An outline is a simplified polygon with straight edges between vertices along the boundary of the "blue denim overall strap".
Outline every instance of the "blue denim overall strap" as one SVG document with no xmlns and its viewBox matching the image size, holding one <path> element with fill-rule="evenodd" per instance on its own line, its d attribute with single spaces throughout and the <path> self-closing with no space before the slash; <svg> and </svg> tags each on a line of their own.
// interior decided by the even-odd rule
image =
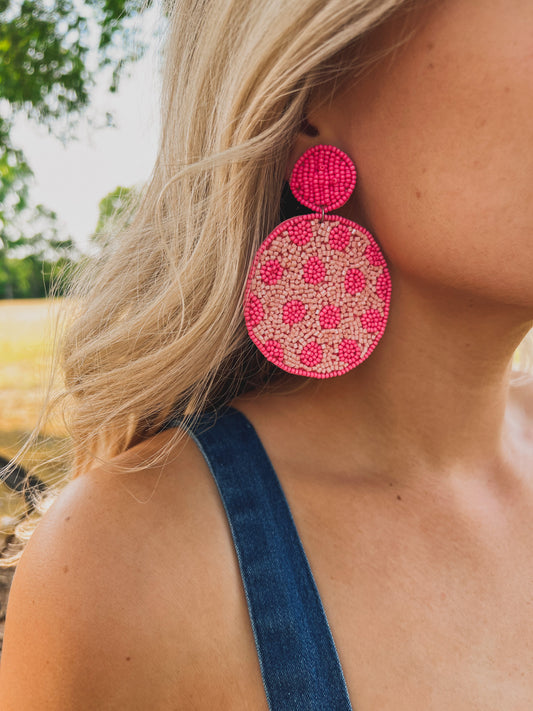
<svg viewBox="0 0 533 711">
<path fill-rule="evenodd" d="M 215 413 L 203 413 L 193 428 L 185 427 L 200 449 L 216 482 L 227 516 L 239 564 L 268 704 L 271 711 L 351 711 L 351 705 L 339 658 L 317 587 L 293 519 L 288 503 L 271 462 L 253 426 L 241 412 L 230 406 Z M 171 420 L 165 427 L 178 426 L 180 422 Z"/>
</svg>

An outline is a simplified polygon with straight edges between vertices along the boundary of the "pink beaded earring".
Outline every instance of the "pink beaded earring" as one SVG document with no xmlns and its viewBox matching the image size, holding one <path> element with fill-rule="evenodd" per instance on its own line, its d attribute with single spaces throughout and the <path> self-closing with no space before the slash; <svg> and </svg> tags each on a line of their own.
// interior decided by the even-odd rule
<svg viewBox="0 0 533 711">
<path fill-rule="evenodd" d="M 343 217 L 326 213 L 338 208 L 348 200 L 356 184 L 356 169 L 348 155 L 333 145 L 316 145 L 305 152 L 295 164 L 290 180 L 290 187 L 297 201 L 317 212 L 288 219 L 277 226 L 264 241 L 255 256 L 247 280 L 244 302 L 244 313 L 247 330 L 252 340 L 268 360 L 287 372 L 308 377 L 327 378 L 344 374 L 364 361 L 373 351 L 384 332 L 390 306 L 391 280 L 383 254 L 371 234 L 358 224 Z"/>
</svg>

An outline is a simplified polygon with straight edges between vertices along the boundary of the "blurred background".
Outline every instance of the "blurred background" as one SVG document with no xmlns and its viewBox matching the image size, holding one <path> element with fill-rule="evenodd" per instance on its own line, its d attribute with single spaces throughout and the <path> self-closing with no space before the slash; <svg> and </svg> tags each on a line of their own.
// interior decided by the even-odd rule
<svg viewBox="0 0 533 711">
<path fill-rule="evenodd" d="M 0 0 L 0 469 L 13 456 L 36 425 L 49 368 L 54 316 L 61 304 L 61 288 L 55 300 L 47 300 L 51 279 L 60 272 L 66 276 L 61 283 L 65 286 L 70 268 L 85 256 L 99 250 L 99 236 L 109 218 L 148 178 L 155 158 L 159 131 L 159 63 L 165 18 L 158 3 L 147 0 Z M 8 531 L 18 512 L 32 503 L 16 491 L 24 473 L 22 468 L 0 484 L 0 506 L 1 528 Z M 39 447 L 26 453 L 21 464 L 26 467 L 60 452 L 66 436 L 59 421 L 49 422 Z M 13 572 L 0 569 L 0 650 L 7 593 Z M 38 472 L 44 482 L 53 473 L 45 468 Z"/>
</svg>

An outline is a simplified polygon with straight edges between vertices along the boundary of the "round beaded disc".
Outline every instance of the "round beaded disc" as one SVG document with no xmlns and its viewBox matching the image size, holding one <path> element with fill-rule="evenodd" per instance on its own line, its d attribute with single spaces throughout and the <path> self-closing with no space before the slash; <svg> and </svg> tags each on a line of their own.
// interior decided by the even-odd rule
<svg viewBox="0 0 533 711">
<path fill-rule="evenodd" d="M 296 163 L 291 174 L 290 183 L 291 190 L 298 201 L 307 207 L 319 212 L 323 207 L 326 212 L 331 211 L 345 204 L 355 187 L 357 175 L 355 167 L 349 156 L 337 147 L 332 145 L 317 145 L 305 151 Z"/>
<path fill-rule="evenodd" d="M 262 244 L 255 256 L 247 281 L 244 303 L 244 314 L 249 335 L 266 358 L 285 371 L 299 375 L 322 378 L 341 375 L 363 362 L 374 349 L 384 332 L 390 305 L 391 281 L 385 260 L 376 242 L 366 229 L 341 216 L 310 214 L 286 220 L 275 228 Z"/>
</svg>

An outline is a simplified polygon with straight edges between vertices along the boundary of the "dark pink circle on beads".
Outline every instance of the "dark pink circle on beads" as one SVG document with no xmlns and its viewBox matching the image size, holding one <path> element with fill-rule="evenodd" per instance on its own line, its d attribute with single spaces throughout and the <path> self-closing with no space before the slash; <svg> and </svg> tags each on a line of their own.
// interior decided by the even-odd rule
<svg viewBox="0 0 533 711">
<path fill-rule="evenodd" d="M 309 149 L 298 159 L 293 169 L 290 180 L 290 187 L 297 200 L 304 205 L 319 212 L 323 207 L 326 212 L 336 209 L 345 204 L 355 187 L 357 175 L 355 166 L 349 156 L 336 146 L 319 144 Z"/>
<path fill-rule="evenodd" d="M 307 308 L 303 302 L 297 299 L 285 303 L 283 310 L 283 315 L 282 319 L 284 323 L 292 324 L 299 323 L 304 318 Z"/>
</svg>

